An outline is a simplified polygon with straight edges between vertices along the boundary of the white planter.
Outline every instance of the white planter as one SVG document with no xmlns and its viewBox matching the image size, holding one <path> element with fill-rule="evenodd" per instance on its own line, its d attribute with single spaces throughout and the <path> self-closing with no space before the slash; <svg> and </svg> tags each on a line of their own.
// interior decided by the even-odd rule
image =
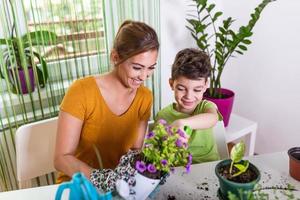
<svg viewBox="0 0 300 200">
<path fill-rule="evenodd" d="M 136 193 L 134 194 L 130 194 L 128 200 L 145 200 L 154 189 L 156 188 L 160 181 L 160 179 L 151 179 L 144 176 L 137 172 L 136 171 L 135 176 L 136 183 L 134 187 L 131 187 L 131 193 L 134 192 Z"/>
</svg>

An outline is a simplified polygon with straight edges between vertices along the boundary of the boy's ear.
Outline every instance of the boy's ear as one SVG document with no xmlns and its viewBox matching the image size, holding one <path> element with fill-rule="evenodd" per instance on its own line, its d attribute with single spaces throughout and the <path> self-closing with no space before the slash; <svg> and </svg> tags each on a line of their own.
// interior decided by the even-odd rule
<svg viewBox="0 0 300 200">
<path fill-rule="evenodd" d="M 171 77 L 169 80 L 169 84 L 172 90 L 174 90 L 173 87 L 174 81 Z"/>
<path fill-rule="evenodd" d="M 206 88 L 209 88 L 210 82 L 209 78 L 208 80 L 207 78 L 205 85 Z"/>
</svg>

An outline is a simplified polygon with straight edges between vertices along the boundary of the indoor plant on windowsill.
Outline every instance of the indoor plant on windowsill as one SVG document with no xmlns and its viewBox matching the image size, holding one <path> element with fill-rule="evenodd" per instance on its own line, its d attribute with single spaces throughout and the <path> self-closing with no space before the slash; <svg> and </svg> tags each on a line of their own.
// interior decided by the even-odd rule
<svg viewBox="0 0 300 200">
<path fill-rule="evenodd" d="M 0 77 L 8 81 L 10 85 L 12 92 L 20 94 L 25 94 L 34 91 L 35 85 L 35 81 L 33 80 L 38 80 L 39 86 L 43 88 L 47 82 L 48 76 L 47 64 L 43 56 L 38 52 L 33 49 L 32 46 L 41 45 L 51 45 L 57 43 L 57 35 L 54 33 L 49 31 L 41 30 L 36 31 L 27 33 L 21 36 L 15 36 L 16 30 L 15 24 L 14 24 L 11 31 L 9 38 L 0 38 L 0 45 L 6 47 L 4 49 L 0 49 L 0 54 L 3 58 L 3 63 L 0 67 Z M 37 62 L 40 63 L 40 67 L 36 65 Z M 35 74 L 36 70 L 36 79 L 34 78 Z"/>
<path fill-rule="evenodd" d="M 215 172 L 219 180 L 220 187 L 218 191 L 218 195 L 219 195 L 221 199 L 227 199 L 233 195 L 242 199 L 250 199 L 253 194 L 253 189 L 260 179 L 261 176 L 258 168 L 247 160 L 243 160 L 245 150 L 245 146 L 244 142 L 240 142 L 235 144 L 230 153 L 230 159 L 224 160 L 218 163 L 215 168 Z"/>
<path fill-rule="evenodd" d="M 230 58 L 238 54 L 242 55 L 247 50 L 247 46 L 251 44 L 250 38 L 253 34 L 252 30 L 259 19 L 262 11 L 268 4 L 275 0 L 264 0 L 255 8 L 247 25 L 241 27 L 235 32 L 231 27 L 234 20 L 230 17 L 229 17 L 221 22 L 218 21 L 223 13 L 213 11 L 215 4 L 211 3 L 211 4 L 206 0 L 193 0 L 197 6 L 195 6 L 197 12 L 196 16 L 193 15 L 187 20 L 189 24 L 187 27 L 191 32 L 191 34 L 197 43 L 198 47 L 207 53 L 211 57 L 212 71 L 210 78 L 210 86 L 205 94 L 205 98 L 212 101 L 217 104 L 219 110 L 223 116 L 225 126 L 229 125 L 228 124 L 233 103 L 234 92 L 230 90 L 222 88 L 221 77 L 224 69 L 229 59 Z"/>
</svg>

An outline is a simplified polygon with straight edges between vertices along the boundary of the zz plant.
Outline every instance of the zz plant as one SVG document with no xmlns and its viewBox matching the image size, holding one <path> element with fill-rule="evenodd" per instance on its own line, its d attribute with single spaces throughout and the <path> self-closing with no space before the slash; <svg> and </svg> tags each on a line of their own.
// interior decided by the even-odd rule
<svg viewBox="0 0 300 200">
<path fill-rule="evenodd" d="M 210 80 L 209 96 L 215 98 L 223 98 L 220 92 L 221 86 L 221 76 L 225 66 L 229 59 L 237 54 L 242 54 L 247 50 L 247 46 L 252 43 L 250 38 L 253 34 L 252 30 L 259 19 L 262 12 L 267 5 L 274 0 L 263 0 L 254 10 L 249 21 L 245 26 L 241 26 L 236 32 L 230 27 L 234 21 L 231 16 L 221 22 L 219 22 L 223 13 L 219 11 L 214 12 L 215 4 L 210 3 L 206 0 L 193 0 L 196 4 L 196 15 L 191 15 L 187 20 L 189 24 L 187 27 L 190 31 L 192 36 L 195 40 L 199 48 L 206 52 L 211 57 L 212 69 Z"/>
</svg>

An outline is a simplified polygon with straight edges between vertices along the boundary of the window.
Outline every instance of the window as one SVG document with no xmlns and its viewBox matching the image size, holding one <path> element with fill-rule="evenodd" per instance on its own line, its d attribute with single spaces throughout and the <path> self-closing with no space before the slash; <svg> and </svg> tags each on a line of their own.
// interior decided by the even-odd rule
<svg viewBox="0 0 300 200">
<path fill-rule="evenodd" d="M 48 1 L 42 0 L 38 1 L 28 0 L 24 0 L 24 5 L 27 19 L 28 31 L 43 30 L 47 30 L 54 31 L 58 36 L 59 40 L 59 44 L 57 45 L 45 47 L 39 47 L 38 50 L 40 52 L 46 57 L 47 61 L 58 60 L 83 56 L 92 55 L 105 52 L 104 27 L 102 12 L 102 4 L 101 0 L 63 0 L 65 1 L 57 0 Z"/>
</svg>

